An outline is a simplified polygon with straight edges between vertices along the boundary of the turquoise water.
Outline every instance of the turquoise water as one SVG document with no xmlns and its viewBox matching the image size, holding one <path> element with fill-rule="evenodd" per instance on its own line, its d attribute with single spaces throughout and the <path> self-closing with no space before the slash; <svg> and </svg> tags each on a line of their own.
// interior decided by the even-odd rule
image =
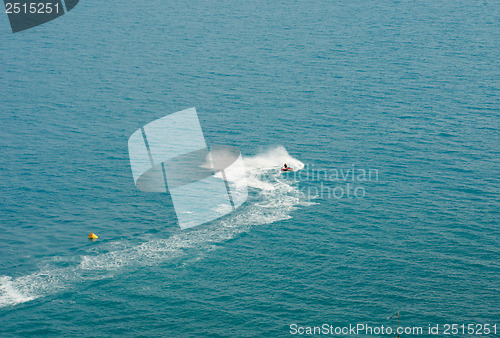
<svg viewBox="0 0 500 338">
<path fill-rule="evenodd" d="M 387 1 L 169 2 L 155 0 L 147 2 L 98 3 L 82 2 L 68 14 L 42 26 L 21 33 L 1 35 L 0 198 L 0 300 L 1 336 L 56 336 L 273 337 L 290 336 L 290 325 L 312 326 L 357 324 L 392 325 L 388 317 L 399 311 L 402 326 L 484 323 L 500 325 L 499 200 L 500 175 L 499 23 L 500 5 L 495 1 Z M 249 199 L 237 212 L 197 229 L 180 231 L 169 195 L 139 192 L 134 186 L 128 159 L 127 139 L 135 130 L 159 117 L 196 106 L 207 143 L 238 146 L 245 157 L 249 178 Z M 272 168 L 284 160 L 303 166 L 302 175 L 282 175 Z M 378 173 L 366 181 L 347 175 L 353 169 Z M 357 189 L 358 196 L 337 198 L 348 186 Z M 99 235 L 98 241 L 87 241 L 89 231 Z"/>
</svg>

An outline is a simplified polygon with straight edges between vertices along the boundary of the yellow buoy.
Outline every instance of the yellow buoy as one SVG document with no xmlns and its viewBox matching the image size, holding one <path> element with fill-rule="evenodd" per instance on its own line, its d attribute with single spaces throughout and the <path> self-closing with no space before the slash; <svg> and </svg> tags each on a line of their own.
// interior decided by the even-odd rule
<svg viewBox="0 0 500 338">
<path fill-rule="evenodd" d="M 98 236 L 93 233 L 90 233 L 88 236 L 89 239 L 98 239 Z"/>
</svg>

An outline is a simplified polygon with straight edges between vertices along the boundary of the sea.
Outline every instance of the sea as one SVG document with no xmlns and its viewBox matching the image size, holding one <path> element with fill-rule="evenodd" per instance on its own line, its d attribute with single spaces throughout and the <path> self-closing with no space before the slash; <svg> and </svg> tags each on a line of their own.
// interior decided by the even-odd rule
<svg viewBox="0 0 500 338">
<path fill-rule="evenodd" d="M 0 35 L 0 337 L 282 337 L 317 336 L 350 337 L 500 337 L 500 3 L 496 1 L 325 0 L 227 1 L 81 1 L 72 11 L 50 22 L 15 34 L 4 29 Z M 192 229 L 180 230 L 170 193 L 143 192 L 135 187 L 129 160 L 128 138 L 144 125 L 162 117 L 195 106 L 206 142 L 237 147 L 243 155 L 248 185 L 248 200 L 232 213 Z M 278 169 L 286 163 L 295 170 L 284 174 Z M 91 241 L 86 236 L 93 231 L 100 238 Z"/>
</svg>

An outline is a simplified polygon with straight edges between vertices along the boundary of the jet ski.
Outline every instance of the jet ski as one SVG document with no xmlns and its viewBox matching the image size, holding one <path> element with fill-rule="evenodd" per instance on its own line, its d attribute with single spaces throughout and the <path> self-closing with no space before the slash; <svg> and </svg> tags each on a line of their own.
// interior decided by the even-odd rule
<svg viewBox="0 0 500 338">
<path fill-rule="evenodd" d="M 280 171 L 286 172 L 291 171 L 294 169 L 290 167 L 284 167 L 280 169 L 282 170 Z"/>
</svg>

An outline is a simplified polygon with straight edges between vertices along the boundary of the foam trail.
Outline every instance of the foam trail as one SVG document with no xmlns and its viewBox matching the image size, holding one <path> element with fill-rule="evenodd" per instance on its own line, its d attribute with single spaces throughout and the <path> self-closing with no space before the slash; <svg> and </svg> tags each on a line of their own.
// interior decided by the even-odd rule
<svg viewBox="0 0 500 338">
<path fill-rule="evenodd" d="M 243 157 L 249 189 L 249 200 L 233 213 L 206 226 L 189 231 L 180 231 L 165 239 L 154 239 L 135 245 L 124 242 L 109 243 L 105 247 L 89 249 L 86 255 L 82 255 L 77 263 L 70 263 L 70 267 L 58 268 L 56 260 L 34 273 L 15 278 L 7 276 L 0 277 L 0 307 L 18 304 L 55 293 L 81 281 L 108 278 L 128 267 L 151 266 L 179 259 L 187 264 L 197 261 L 220 246 L 218 244 L 237 237 L 241 233 L 249 231 L 252 226 L 267 224 L 290 218 L 292 211 L 301 206 L 310 205 L 302 195 L 295 183 L 280 172 L 279 168 L 285 163 L 297 170 L 304 167 L 303 163 L 289 155 L 284 147 L 277 146 L 251 157 Z"/>
<path fill-rule="evenodd" d="M 8 305 L 26 302 L 35 298 L 28 295 L 26 290 L 20 289 L 18 285 L 14 282 L 11 277 L 7 276 L 2 276 L 4 277 L 0 277 L 0 308 Z"/>
</svg>

